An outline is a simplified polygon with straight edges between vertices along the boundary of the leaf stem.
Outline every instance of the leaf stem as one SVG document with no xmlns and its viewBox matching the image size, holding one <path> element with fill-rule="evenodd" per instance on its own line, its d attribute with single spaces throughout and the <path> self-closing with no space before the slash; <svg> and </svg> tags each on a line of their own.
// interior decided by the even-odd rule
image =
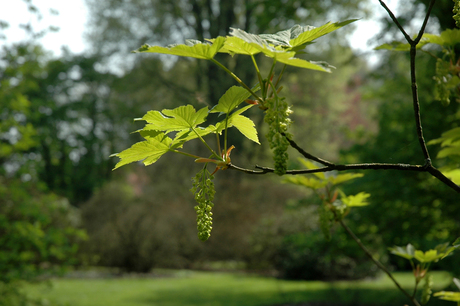
<svg viewBox="0 0 460 306">
<path fill-rule="evenodd" d="M 254 66 L 256 70 L 259 82 L 260 85 L 262 89 L 262 93 L 264 91 L 263 84 L 263 79 L 262 77 L 259 69 L 255 59 L 253 55 L 251 53 L 251 58 L 253 62 Z"/>
<path fill-rule="evenodd" d="M 177 153 L 190 157 L 197 159 L 197 158 L 201 158 L 200 156 L 194 155 L 186 152 L 175 150 L 171 150 L 171 152 Z"/>
<path fill-rule="evenodd" d="M 226 67 L 216 60 L 215 59 L 211 59 L 212 63 L 213 62 L 225 71 L 230 75 L 243 87 L 249 92 L 258 100 L 263 104 L 263 100 L 256 94 L 252 91 L 252 89 L 245 84 L 242 80 Z"/>
<path fill-rule="evenodd" d="M 195 128 L 191 127 L 192 131 L 196 134 L 201 141 L 208 149 L 214 156 L 220 160 L 222 160 L 221 156 L 215 152 L 199 134 L 196 130 Z"/>
</svg>

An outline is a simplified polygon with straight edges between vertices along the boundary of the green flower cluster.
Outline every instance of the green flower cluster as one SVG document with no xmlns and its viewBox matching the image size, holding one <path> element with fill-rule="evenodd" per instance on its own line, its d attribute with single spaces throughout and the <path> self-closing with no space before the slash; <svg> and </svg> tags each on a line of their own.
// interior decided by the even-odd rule
<svg viewBox="0 0 460 306">
<path fill-rule="evenodd" d="M 319 218 L 321 231 L 322 231 L 324 235 L 326 240 L 329 241 L 331 240 L 331 235 L 330 230 L 332 226 L 332 222 L 334 218 L 334 215 L 330 209 L 324 205 L 319 205 L 318 210 Z"/>
<path fill-rule="evenodd" d="M 425 282 L 422 293 L 421 303 L 422 305 L 426 304 L 429 300 L 431 296 L 432 292 L 433 280 L 433 278 L 431 274 L 428 274 L 425 278 Z"/>
<path fill-rule="evenodd" d="M 453 11 L 454 15 L 453 18 L 456 22 L 456 26 L 460 28 L 460 0 L 453 0 L 454 2 L 454 6 Z"/>
<path fill-rule="evenodd" d="M 266 100 L 265 106 L 267 107 L 264 120 L 269 126 L 269 132 L 265 135 L 274 154 L 274 162 L 275 174 L 282 175 L 286 172 L 288 157 L 287 150 L 289 146 L 289 141 L 285 138 L 292 136 L 286 132 L 291 123 L 288 115 L 292 112 L 285 99 L 275 96 L 274 98 Z"/>
<path fill-rule="evenodd" d="M 196 202 L 199 204 L 194 207 L 197 214 L 197 224 L 198 236 L 200 240 L 205 241 L 209 238 L 212 228 L 212 214 L 211 210 L 214 205 L 212 202 L 214 198 L 215 192 L 215 187 L 213 181 L 214 177 L 210 173 L 205 167 L 199 172 L 196 175 L 193 179 L 193 186 L 190 191 L 194 194 Z"/>
</svg>

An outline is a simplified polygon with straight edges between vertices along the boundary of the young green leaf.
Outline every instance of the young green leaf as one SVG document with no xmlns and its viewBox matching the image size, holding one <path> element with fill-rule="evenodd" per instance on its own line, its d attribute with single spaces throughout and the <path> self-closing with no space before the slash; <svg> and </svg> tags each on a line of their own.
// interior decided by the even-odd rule
<svg viewBox="0 0 460 306">
<path fill-rule="evenodd" d="M 310 188 L 314 190 L 322 188 L 326 186 L 327 185 L 327 181 L 321 181 L 311 177 L 299 176 L 290 176 L 292 177 L 287 177 L 283 179 L 283 182 L 292 184 L 304 186 Z"/>
<path fill-rule="evenodd" d="M 370 196 L 370 194 L 363 192 L 361 192 L 355 195 L 351 195 L 344 197 L 341 198 L 342 202 L 347 206 L 350 207 L 354 207 L 365 206 L 369 205 L 369 201 L 368 203 L 367 200 Z"/>
<path fill-rule="evenodd" d="M 291 38 L 289 42 L 291 48 L 297 47 L 313 41 L 318 38 L 334 31 L 342 27 L 358 20 L 359 19 L 352 19 L 341 22 L 332 23 L 330 22 L 317 28 L 313 28 L 309 26 L 303 27 L 295 27 L 291 28 Z"/>
<path fill-rule="evenodd" d="M 220 133 L 227 127 L 228 128 L 232 127 L 236 127 L 244 136 L 253 141 L 259 144 L 258 135 L 254 122 L 250 119 L 244 116 L 239 115 L 254 105 L 248 105 L 232 113 L 227 119 L 220 122 L 216 124 L 215 132 Z"/>
<path fill-rule="evenodd" d="M 389 248 L 390 252 L 393 254 L 407 259 L 410 260 L 415 257 L 414 256 L 415 252 L 415 248 L 410 244 L 408 244 L 405 248 L 398 246 L 392 247 L 394 248 Z"/>
<path fill-rule="evenodd" d="M 233 126 L 239 130 L 244 136 L 250 140 L 256 142 L 254 143 L 260 144 L 254 122 L 250 119 L 244 116 L 240 115 L 236 115 L 231 117 L 229 121 L 231 127 L 232 126 Z"/>
<path fill-rule="evenodd" d="M 298 160 L 308 169 L 318 169 L 319 167 L 312 162 L 308 160 L 303 158 L 299 158 Z M 316 173 L 312 173 L 321 180 L 325 180 L 326 178 L 326 176 L 324 172 L 318 172 Z"/>
<path fill-rule="evenodd" d="M 443 257 L 444 255 L 443 253 L 439 254 L 437 250 L 432 249 L 425 252 L 418 250 L 415 251 L 414 256 L 419 262 L 424 263 L 432 262 L 437 261 Z"/>
<path fill-rule="evenodd" d="M 330 176 L 329 175 L 328 180 L 332 185 L 336 185 L 344 182 L 349 181 L 356 178 L 362 177 L 365 175 L 361 173 L 347 173 L 345 174 L 341 174 L 334 176 Z"/>
<path fill-rule="evenodd" d="M 458 302 L 460 303 L 460 292 L 454 292 L 442 291 L 434 294 L 432 295 L 435 297 L 437 297 L 444 300 Z"/>
<path fill-rule="evenodd" d="M 142 130 L 150 130 L 163 131 L 167 133 L 174 131 L 188 130 L 204 122 L 208 114 L 208 108 L 204 107 L 197 112 L 192 105 L 188 105 L 184 106 L 180 106 L 171 110 L 165 109 L 160 112 L 158 111 L 150 111 L 140 119 L 147 121 L 148 124 Z"/>
<path fill-rule="evenodd" d="M 253 55 L 260 53 L 260 50 L 253 45 L 253 44 L 246 41 L 238 37 L 232 36 L 226 38 L 226 40 L 224 45 L 220 50 L 219 52 L 226 53 L 228 53 L 232 55 L 234 54 Z"/>
<path fill-rule="evenodd" d="M 112 153 L 111 157 L 117 156 L 121 159 L 115 166 L 113 170 L 130 163 L 142 160 L 145 166 L 155 163 L 163 154 L 169 151 L 172 140 L 167 136 L 163 133 L 159 132 L 155 135 L 150 136 L 152 137 L 147 137 L 145 141 L 139 142 L 135 144 L 129 148 L 119 153 L 113 154 Z"/>
<path fill-rule="evenodd" d="M 175 45 L 171 45 L 167 47 L 145 45 L 138 49 L 132 52 L 139 53 L 147 52 L 150 53 L 154 53 L 167 54 L 208 60 L 212 59 L 215 55 L 223 46 L 225 42 L 225 37 L 217 37 L 212 44 L 204 43 L 194 40 L 187 40 L 185 44 Z"/>
<path fill-rule="evenodd" d="M 245 88 L 237 86 L 233 86 L 227 90 L 223 96 L 219 99 L 218 104 L 213 107 L 210 111 L 210 113 L 214 113 L 219 112 L 228 114 L 236 108 L 245 100 L 251 95 Z"/>
</svg>

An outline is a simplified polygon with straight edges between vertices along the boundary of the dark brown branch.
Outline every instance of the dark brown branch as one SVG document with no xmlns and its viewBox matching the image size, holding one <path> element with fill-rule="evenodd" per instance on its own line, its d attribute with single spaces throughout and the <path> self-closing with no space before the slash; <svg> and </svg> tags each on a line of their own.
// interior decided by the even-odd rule
<svg viewBox="0 0 460 306">
<path fill-rule="evenodd" d="M 281 133 L 288 141 L 293 148 L 295 149 L 306 158 L 317 162 L 325 166 L 334 166 L 334 164 L 330 162 L 315 156 L 307 152 L 297 145 L 293 140 L 288 137 L 286 137 L 285 133 Z"/>
<path fill-rule="evenodd" d="M 446 185 L 450 187 L 459 193 L 460 193 L 460 186 L 456 184 L 451 180 L 448 178 L 437 169 L 431 165 L 427 167 L 427 170 L 430 174 L 438 179 Z"/>
<path fill-rule="evenodd" d="M 418 44 L 422 37 L 424 32 L 430 15 L 433 7 L 435 3 L 435 0 L 432 0 L 429 5 L 424 21 L 420 30 L 417 37 L 415 38 L 414 43 L 414 44 Z"/>
<path fill-rule="evenodd" d="M 381 0 L 379 0 L 379 1 L 381 5 L 387 12 L 392 20 L 397 26 L 406 39 L 409 43 L 413 41 L 412 40 L 408 34 L 405 31 L 402 26 L 399 22 L 395 16 L 385 3 Z"/>
<path fill-rule="evenodd" d="M 310 174 L 314 173 L 336 171 L 359 170 L 393 170 L 404 171 L 427 172 L 438 179 L 443 183 L 459 193 L 460 193 L 460 186 L 457 185 L 444 175 L 437 169 L 431 165 L 392 164 L 380 163 L 364 163 L 362 164 L 354 164 L 336 165 L 334 164 L 320 168 L 314 169 L 288 170 L 286 172 L 287 175 Z M 274 169 L 269 167 L 256 166 L 254 167 L 260 170 L 253 170 L 240 167 L 229 163 L 228 168 L 240 171 L 249 174 L 261 174 L 274 173 Z"/>
<path fill-rule="evenodd" d="M 322 172 L 338 171 L 355 170 L 401 170 L 423 172 L 428 171 L 425 166 L 418 165 L 400 164 L 371 163 L 366 163 L 362 164 L 358 164 L 338 165 L 333 164 L 325 167 L 314 169 L 288 170 L 287 169 L 286 174 L 293 175 L 304 174 L 308 174 Z M 275 169 L 267 167 L 254 166 L 261 171 L 247 169 L 236 166 L 232 164 L 228 164 L 229 168 L 244 172 L 250 174 L 260 174 L 273 173 Z"/>
</svg>

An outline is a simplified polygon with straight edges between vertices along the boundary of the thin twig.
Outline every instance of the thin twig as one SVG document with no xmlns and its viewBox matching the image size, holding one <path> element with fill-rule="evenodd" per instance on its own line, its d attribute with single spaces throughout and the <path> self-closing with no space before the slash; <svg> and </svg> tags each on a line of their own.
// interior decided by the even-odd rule
<svg viewBox="0 0 460 306">
<path fill-rule="evenodd" d="M 376 259 L 374 257 L 366 247 L 361 241 L 354 233 L 343 221 L 344 220 L 338 220 L 341 225 L 347 232 L 352 238 L 360 247 L 365 253 L 383 272 L 387 274 L 400 291 L 410 299 L 414 305 L 419 306 L 421 306 L 420 305 L 417 300 L 413 297 L 407 292 L 401 286 L 388 270 L 385 266 Z"/>
<path fill-rule="evenodd" d="M 414 43 L 417 44 L 418 44 L 422 37 L 424 32 L 430 15 L 433 7 L 435 3 L 435 0 L 432 0 L 429 5 L 424 21 L 420 30 L 417 37 L 414 39 Z"/>
<path fill-rule="evenodd" d="M 412 40 L 408 34 L 405 31 L 402 26 L 399 22 L 395 16 L 385 3 L 381 0 L 379 0 L 379 1 L 382 6 L 387 12 L 392 20 L 397 26 L 405 37 L 408 42 L 410 43 Z"/>
<path fill-rule="evenodd" d="M 306 158 L 317 162 L 325 166 L 335 166 L 334 164 L 330 162 L 315 156 L 307 152 L 297 145 L 293 140 L 288 137 L 287 138 L 285 133 L 281 133 L 288 141 L 293 148 L 295 149 Z"/>
</svg>

